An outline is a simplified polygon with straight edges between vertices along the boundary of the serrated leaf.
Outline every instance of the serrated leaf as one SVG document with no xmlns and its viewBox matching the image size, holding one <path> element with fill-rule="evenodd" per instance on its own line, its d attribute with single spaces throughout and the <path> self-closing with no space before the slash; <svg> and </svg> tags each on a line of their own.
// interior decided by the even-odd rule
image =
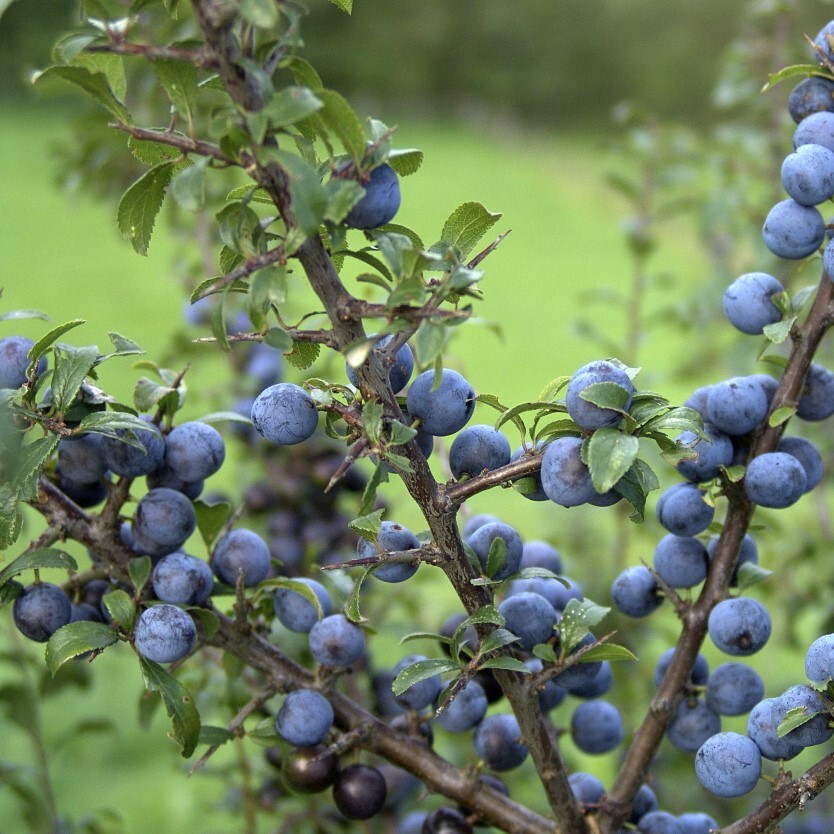
<svg viewBox="0 0 834 834">
<path fill-rule="evenodd" d="M 55 364 L 51 383 L 52 397 L 54 406 L 57 411 L 63 413 L 67 411 L 72 404 L 82 385 L 99 357 L 97 346 L 74 347 L 69 345 L 56 345 L 53 350 Z"/>
<path fill-rule="evenodd" d="M 465 260 L 468 255 L 483 236 L 500 218 L 502 214 L 490 212 L 481 204 L 477 202 L 467 202 L 457 207 L 447 219 L 442 230 L 440 244 L 444 247 L 454 247 L 457 251 L 461 260 Z"/>
<path fill-rule="evenodd" d="M 27 354 L 30 361 L 35 362 L 42 357 L 53 344 L 65 333 L 85 323 L 87 320 L 79 319 L 74 319 L 52 329 L 34 344 Z"/>
<path fill-rule="evenodd" d="M 193 164 L 182 169 L 172 180 L 170 184 L 170 192 L 177 204 L 187 211 L 196 213 L 204 208 L 206 199 L 205 178 L 205 173 L 209 162 L 208 158 L 202 157 Z"/>
<path fill-rule="evenodd" d="M 535 657 L 540 658 L 543 662 L 554 663 L 558 660 L 558 658 L 555 651 L 553 645 L 548 643 L 546 644 L 538 644 L 533 647 L 532 651 Z"/>
<path fill-rule="evenodd" d="M 379 462 L 376 466 L 371 476 L 368 480 L 363 493 L 359 513 L 364 516 L 371 513 L 376 502 L 377 491 L 380 485 L 388 482 L 388 470 L 383 462 Z"/>
<path fill-rule="evenodd" d="M 399 645 L 418 640 L 430 640 L 447 645 L 451 645 L 452 640 L 447 636 L 432 632 L 412 632 L 402 637 L 399 642 Z"/>
<path fill-rule="evenodd" d="M 53 676 L 64 663 L 73 658 L 88 652 L 101 650 L 120 640 L 119 634 L 107 624 L 89 621 L 79 621 L 70 623 L 60 628 L 52 634 L 47 643 L 45 653 L 46 664 Z"/>
<path fill-rule="evenodd" d="M 397 420 L 392 420 L 389 429 L 389 443 L 394 446 L 402 445 L 409 442 L 417 436 L 417 430 L 405 425 Z"/>
<path fill-rule="evenodd" d="M 788 406 L 784 406 L 777 409 L 770 415 L 768 422 L 769 426 L 776 427 L 788 421 L 796 413 L 797 409 L 796 407 Z"/>
<path fill-rule="evenodd" d="M 642 430 L 648 431 L 674 431 L 679 432 L 690 431 L 699 436 L 703 431 L 703 418 L 700 413 L 688 407 L 681 406 L 667 410 L 663 413 L 652 416 L 642 422 L 638 421 Z"/>
<path fill-rule="evenodd" d="M 420 324 L 419 328 L 411 341 L 419 367 L 430 367 L 442 353 L 450 335 L 449 329 L 426 317 Z"/>
<path fill-rule="evenodd" d="M 415 684 L 439 674 L 459 671 L 459 666 L 451 660 L 445 659 L 426 659 L 414 663 L 402 670 L 394 679 L 392 683 L 392 690 L 395 696 L 401 695 Z"/>
<path fill-rule="evenodd" d="M 610 608 L 603 607 L 589 600 L 583 600 L 571 599 L 565 607 L 559 625 L 561 643 L 566 654 L 570 653 L 590 632 L 593 627 L 599 624 L 609 612 Z"/>
<path fill-rule="evenodd" d="M 235 738 L 235 735 L 224 727 L 213 726 L 209 725 L 201 725 L 199 735 L 199 744 L 204 744 L 213 747 L 218 747 Z"/>
<path fill-rule="evenodd" d="M 151 67 L 164 88 L 173 107 L 186 121 L 191 133 L 193 126 L 193 112 L 197 96 L 197 71 L 195 66 L 189 62 L 156 60 L 151 62 Z"/>
<path fill-rule="evenodd" d="M 821 711 L 809 712 L 802 705 L 788 710 L 784 717 L 777 727 L 777 737 L 781 739 L 793 730 L 805 724 L 817 715 L 821 714 Z"/>
<path fill-rule="evenodd" d="M 140 593 L 145 586 L 150 576 L 153 565 L 150 557 L 146 555 L 130 558 L 128 565 L 128 571 L 131 582 L 137 593 Z"/>
<path fill-rule="evenodd" d="M 634 660 L 638 659 L 630 650 L 623 646 L 607 643 L 603 643 L 590 649 L 582 655 L 581 662 L 604 661 Z"/>
<path fill-rule="evenodd" d="M 12 487 L 16 495 L 18 501 L 33 501 L 37 499 L 39 483 L 45 464 L 57 447 L 60 438 L 56 433 L 39 438 L 25 446 L 15 460 L 14 470 L 9 474 Z"/>
<path fill-rule="evenodd" d="M 345 605 L 345 614 L 350 621 L 357 624 L 367 622 L 367 618 L 363 617 L 360 610 L 360 592 L 365 580 L 372 574 L 372 568 L 370 567 L 365 569 L 360 577 L 355 583 L 353 588 Z"/>
<path fill-rule="evenodd" d="M 13 545 L 18 539 L 22 529 L 23 517 L 20 511 L 20 502 L 18 494 L 7 484 L 0 484 L 0 551 L 7 549 Z"/>
<path fill-rule="evenodd" d="M 101 52 L 87 52 L 82 50 L 75 54 L 70 63 L 75 66 L 80 66 L 86 69 L 91 73 L 103 73 L 114 96 L 119 102 L 124 102 L 127 90 L 124 60 L 123 56 Z"/>
<path fill-rule="evenodd" d="M 122 235 L 128 239 L 136 252 L 141 255 L 147 255 L 154 224 L 173 174 L 175 166 L 173 162 L 162 162 L 151 168 L 128 188 L 120 200 L 117 213 L 117 224 Z"/>
<path fill-rule="evenodd" d="M 385 511 L 384 507 L 373 512 L 355 519 L 348 523 L 348 527 L 363 538 L 375 544 L 377 544 L 382 522 L 382 517 Z"/>
<path fill-rule="evenodd" d="M 656 475 L 649 465 L 641 459 L 637 458 L 631 468 L 617 483 L 615 489 L 633 506 L 632 520 L 640 522 L 644 519 L 646 498 L 648 493 L 658 488 L 659 484 Z"/>
<path fill-rule="evenodd" d="M 198 499 L 193 502 L 196 515 L 197 528 L 206 546 L 207 550 L 211 551 L 214 542 L 217 536 L 229 519 L 232 509 L 230 503 L 222 502 L 214 504 L 208 504 Z"/>
<path fill-rule="evenodd" d="M 799 76 L 807 77 L 812 76 L 819 76 L 825 78 L 830 78 L 829 74 L 823 71 L 818 64 L 800 64 L 785 67 L 775 73 L 770 74 L 767 83 L 762 87 L 762 92 L 766 92 L 782 81 L 791 78 Z"/>
<path fill-rule="evenodd" d="M 146 352 L 134 341 L 118 333 L 112 331 L 107 334 L 115 349 L 114 355 L 141 355 Z"/>
<path fill-rule="evenodd" d="M 310 88 L 303 86 L 290 86 L 275 93 L 270 101 L 262 112 L 267 116 L 271 125 L 275 129 L 285 127 L 293 124 L 309 116 L 324 107 L 324 102 Z M 267 0 L 274 7 L 272 0 Z"/>
<path fill-rule="evenodd" d="M 29 570 L 54 568 L 67 570 L 78 571 L 78 564 L 71 555 L 57 548 L 49 547 L 22 554 L 5 567 L 0 573 L 0 586 L 4 585 L 15 576 Z"/>
<path fill-rule="evenodd" d="M 318 96 L 325 106 L 318 112 L 318 116 L 323 122 L 331 133 L 337 136 L 348 154 L 356 164 L 360 163 L 364 155 L 365 149 L 365 137 L 362 123 L 351 106 L 343 96 L 334 90 L 324 89 L 316 92 Z"/>
<path fill-rule="evenodd" d="M 113 437 L 121 437 L 117 430 L 135 431 L 149 431 L 149 424 L 142 420 L 137 416 L 127 412 L 98 411 L 86 415 L 80 422 L 74 434 L 95 433 Z M 125 442 L 131 443 L 129 438 L 124 438 Z"/>
<path fill-rule="evenodd" d="M 766 325 L 763 329 L 763 333 L 768 340 L 775 344 L 781 344 L 787 339 L 796 320 L 796 316 L 792 316 L 788 318 L 775 323 Z"/>
<path fill-rule="evenodd" d="M 308 61 L 296 55 L 291 58 L 287 65 L 296 83 L 307 87 L 316 92 L 320 91 L 323 87 L 323 83 L 318 73 Z"/>
<path fill-rule="evenodd" d="M 625 387 L 617 383 L 608 381 L 593 383 L 581 391 L 580 397 L 585 400 L 601 408 L 612 409 L 619 411 L 624 411 L 631 394 Z"/>
<path fill-rule="evenodd" d="M 120 589 L 106 592 L 102 598 L 102 602 L 109 613 L 112 619 L 124 632 L 132 632 L 136 618 L 136 610 L 134 602 L 124 590 Z"/>
<path fill-rule="evenodd" d="M 135 158 L 144 164 L 149 166 L 153 166 L 163 162 L 177 160 L 180 158 L 181 154 L 179 150 L 168 145 L 147 140 L 140 140 L 131 136 L 128 139 L 128 147 Z"/>
<path fill-rule="evenodd" d="M 130 115 L 124 104 L 117 99 L 109 84 L 107 77 L 101 72 L 90 73 L 86 68 L 78 66 L 52 66 L 37 74 L 33 82 L 39 84 L 46 80 L 57 78 L 68 82 L 80 88 L 107 110 L 120 122 L 126 124 L 130 124 Z"/>
<path fill-rule="evenodd" d="M 357 181 L 335 177 L 329 180 L 325 187 L 327 199 L 327 204 L 324 219 L 335 225 L 340 224 L 345 218 L 352 207 L 361 200 L 366 191 Z"/>
<path fill-rule="evenodd" d="M 287 361 L 294 367 L 301 370 L 305 370 L 314 364 L 320 353 L 320 345 L 316 343 L 304 342 L 294 342 L 292 351 L 283 354 Z"/>
<path fill-rule="evenodd" d="M 487 558 L 485 573 L 490 578 L 494 578 L 503 568 L 506 562 L 507 548 L 506 543 L 502 537 L 498 536 L 491 542 Z"/>
<path fill-rule="evenodd" d="M 520 422 L 516 422 L 521 414 L 532 411 L 540 412 L 542 416 L 558 413 L 567 413 L 565 406 L 547 402 L 528 402 L 519 404 L 505 411 L 496 422 L 495 426 L 496 430 L 510 420 L 519 425 L 522 431 L 524 431 L 524 424 Z M 576 434 L 580 431 L 577 426 Z"/>
<path fill-rule="evenodd" d="M 765 580 L 771 576 L 773 572 L 758 565 L 752 562 L 745 562 L 738 566 L 736 574 L 736 579 L 739 593 Z"/>
<path fill-rule="evenodd" d="M 349 15 L 352 13 L 353 0 L 329 0 L 331 3 L 341 10 Z"/>
<path fill-rule="evenodd" d="M 181 387 L 175 388 L 156 382 L 145 377 L 141 377 L 134 386 L 134 404 L 139 412 L 150 412 L 160 408 L 167 413 L 173 413 L 181 403 L 183 395 Z"/>
<path fill-rule="evenodd" d="M 503 669 L 529 675 L 533 671 L 521 661 L 515 658 L 504 656 L 496 656 L 488 659 L 478 665 L 478 669 Z"/>
<path fill-rule="evenodd" d="M 544 402 L 549 402 L 567 385 L 570 380 L 570 376 L 566 375 L 562 375 L 552 380 L 546 384 L 539 395 L 538 400 Z"/>
<path fill-rule="evenodd" d="M 243 185 L 231 190 L 226 196 L 225 202 L 237 202 L 241 201 L 245 203 L 250 202 L 274 206 L 274 202 L 265 189 L 250 185 Z"/>
<path fill-rule="evenodd" d="M 594 487 L 601 495 L 608 492 L 631 467 L 639 451 L 639 441 L 635 436 L 610 428 L 602 428 L 593 432 L 588 442 L 587 461 Z"/>
<path fill-rule="evenodd" d="M 397 149 L 391 151 L 387 158 L 387 162 L 400 177 L 405 177 L 413 174 L 417 172 L 421 166 L 424 158 L 424 154 L 421 150 L 415 149 Z"/>
<path fill-rule="evenodd" d="M 210 639 L 216 634 L 220 626 L 220 622 L 219 618 L 215 612 L 209 609 L 195 606 L 188 606 L 187 609 L 190 615 L 196 620 L 201 636 Z"/>
<path fill-rule="evenodd" d="M 140 663 L 146 689 L 160 693 L 167 712 L 172 721 L 172 730 L 169 735 L 181 746 L 183 758 L 191 757 L 199 741 L 201 723 L 200 717 L 193 698 L 181 683 L 162 666 L 141 656 Z"/>
<path fill-rule="evenodd" d="M 290 335 L 284 330 L 276 325 L 268 329 L 263 338 L 264 343 L 283 352 L 290 351 L 293 347 L 294 343 Z"/>
<path fill-rule="evenodd" d="M 478 651 L 478 655 L 484 655 L 518 641 L 520 638 L 513 634 L 509 630 L 499 627 L 492 631 L 479 646 Z"/>
</svg>

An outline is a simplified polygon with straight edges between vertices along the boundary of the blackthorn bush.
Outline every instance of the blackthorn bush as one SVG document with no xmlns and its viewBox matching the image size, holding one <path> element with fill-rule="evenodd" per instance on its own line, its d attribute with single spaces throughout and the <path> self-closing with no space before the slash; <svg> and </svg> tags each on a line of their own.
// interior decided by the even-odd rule
<svg viewBox="0 0 834 834">
<path fill-rule="evenodd" d="M 796 568 L 761 588 L 762 603 L 746 592 L 769 575 L 763 564 L 782 557 L 775 516 L 824 484 L 831 442 L 823 433 L 783 436 L 795 417 L 811 425 L 834 416 L 834 374 L 817 360 L 834 312 L 830 246 L 817 287 L 799 288 L 828 232 L 819 206 L 834 196 L 834 113 L 831 23 L 816 36 L 815 64 L 792 66 L 767 83 L 804 75 L 787 102 L 797 128 L 781 169 L 768 175 L 786 191 L 765 214 L 760 244 L 796 267 L 769 261 L 698 300 L 750 337 L 773 374 L 749 367 L 696 389 L 679 407 L 651 388 L 657 377 L 609 355 L 560 371 L 531 400 L 509 405 L 449 366 L 448 344 L 488 290 L 480 265 L 502 242 L 480 243 L 501 217 L 475 201 L 458 206 L 430 241 L 398 222 L 401 178 L 419 170 L 422 152 L 394 147 L 395 132 L 377 119 L 363 120 L 304 58 L 300 4 L 255 1 L 226 7 L 194 0 L 180 21 L 175 4 L 137 3 L 121 22 L 103 8 L 60 44 L 38 83 L 64 80 L 91 95 L 144 170 L 119 201 L 117 224 L 137 253 L 145 254 L 163 201 L 173 205 L 170 222 L 192 233 L 186 214 L 200 212 L 200 266 L 217 263 L 193 291 L 186 324 L 212 332 L 171 352 L 188 355 L 180 372 L 140 359 L 131 403 L 106 392 L 101 364 L 141 353 L 139 345 L 113 331 L 111 352 L 65 343 L 77 320 L 47 330 L 37 341 L 13 334 L 0 341 L 0 548 L 16 551 L 0 572 L 0 595 L 20 636 L 45 645 L 44 661 L 53 676 L 88 675 L 100 654 L 135 650 L 149 703 L 163 703 L 177 745 L 196 770 L 233 747 L 246 827 L 266 808 L 281 808 L 281 829 L 466 833 L 482 826 L 525 834 L 705 833 L 726 817 L 725 834 L 770 831 L 834 780 L 830 743 L 834 668 L 831 634 L 809 638 L 803 680 L 769 693 L 776 680 L 734 660 L 710 669 L 704 652 L 753 656 L 790 620 L 779 594 L 794 593 Z M 499 487 L 549 514 L 567 556 L 499 511 L 473 514 L 474 500 Z M 211 343 L 227 351 L 232 378 L 206 393 L 221 410 L 193 417 L 187 364 Z M 653 507 L 660 528 L 634 542 L 624 522 L 648 519 L 662 466 L 670 478 Z M 9 685 L 0 694 L 13 722 L 33 717 L 20 687 Z M 388 482 L 400 482 L 410 527 L 390 520 Z M 646 216 L 628 241 L 641 264 L 654 245 Z M 585 771 L 587 756 L 602 757 L 607 781 Z M 616 528 L 617 553 L 599 552 L 603 532 Z M 653 675 L 617 674 L 616 666 L 646 670 L 665 644 Z M 794 777 L 782 764 L 802 754 L 808 769 Z M 794 552 L 807 541 L 787 511 Z M 749 793 L 770 786 L 759 802 L 722 803 Z M 261 770 L 248 757 L 256 743 L 267 749 Z M 52 807 L 48 830 L 71 830 Z M 640 340 L 634 337 L 620 355 L 633 360 Z M 25 310 L 2 315 L 2 326 L 28 316 Z M 49 683 L 25 691 L 45 697 Z M 420 621 L 403 636 L 401 620 Z"/>
</svg>

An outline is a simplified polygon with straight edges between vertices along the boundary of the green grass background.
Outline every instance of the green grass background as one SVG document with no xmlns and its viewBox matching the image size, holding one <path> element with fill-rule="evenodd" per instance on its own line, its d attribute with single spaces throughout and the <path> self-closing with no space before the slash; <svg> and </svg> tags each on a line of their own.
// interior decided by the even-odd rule
<svg viewBox="0 0 834 834">
<path fill-rule="evenodd" d="M 423 148 L 427 158 L 419 174 L 402 181 L 403 205 L 397 220 L 416 229 L 428 243 L 436 238 L 447 215 L 462 201 L 477 200 L 504 215 L 494 232 L 513 231 L 486 261 L 479 317 L 500 327 L 503 337 L 484 324 L 463 327 L 449 350 L 449 363 L 468 375 L 477 391 L 499 394 L 507 404 L 536 399 L 544 383 L 606 353 L 593 339 L 577 334 L 577 316 L 588 315 L 608 338 L 621 339 L 625 329 L 623 304 L 606 300 L 611 287 L 627 291 L 632 272 L 619 222 L 626 208 L 604 184 L 604 170 L 621 164 L 599 135 L 536 134 L 402 118 L 396 144 Z M 50 314 L 54 323 L 84 317 L 88 324 L 71 334 L 73 343 L 107 344 L 107 332 L 113 329 L 141 343 L 151 360 L 171 361 L 171 332 L 182 330 L 183 293 L 172 264 L 184 254 L 184 244 L 166 231 L 162 217 L 147 258 L 137 257 L 115 228 L 115 205 L 56 189 L 51 144 L 62 135 L 62 121 L 46 107 L 8 107 L 0 120 L 0 250 L 4 267 L 2 309 L 37 308 Z M 125 647 L 117 647 L 94 661 L 89 691 L 71 688 L 42 706 L 52 776 L 61 812 L 76 818 L 100 806 L 119 809 L 127 831 L 233 832 L 243 830 L 241 821 L 220 811 L 231 789 L 221 778 L 235 751 L 223 750 L 202 773 L 187 779 L 160 713 L 147 731 L 136 729 L 136 708 L 142 682 L 134 659 Z M 548 538 L 563 549 L 569 572 L 585 585 L 587 594 L 604 602 L 622 525 L 585 512 L 526 502 L 513 492 L 497 490 L 472 501 L 467 513 L 490 511 L 515 522 L 525 538 Z M 655 286 L 646 303 L 649 314 L 688 300 L 710 270 L 691 228 L 681 220 L 667 229 L 651 270 L 673 276 Z M 695 385 L 674 372 L 699 346 L 668 318 L 654 322 L 641 351 L 645 369 L 638 381 L 679 403 Z M 407 598 L 385 599 L 386 628 L 370 642 L 376 656 L 397 658 L 403 652 L 396 645 L 415 612 L 423 614 L 423 627 L 436 628 L 446 615 L 445 595 L 424 569 Z M 214 409 L 229 378 L 216 347 L 190 352 L 191 416 Z M 647 625 L 635 623 L 623 637 L 630 645 L 648 639 L 648 655 L 656 655 L 675 638 L 675 620 L 667 610 Z M 104 367 L 103 386 L 128 399 L 134 377 L 130 359 L 116 359 Z M 802 677 L 796 649 L 782 649 L 779 672 L 769 671 L 769 695 Z M 650 557 L 655 524 L 628 534 L 627 563 Z M 2 759 L 26 763 L 32 760 L 28 741 L 11 727 L 4 738 Z M 11 791 L 0 789 L 0 829 L 26 831 Z M 66 730 L 77 722 L 106 716 L 114 723 L 111 732 L 89 732 L 59 747 Z M 645 695 L 649 674 L 623 666 L 617 670 L 618 685 Z M 2 643 L 38 657 L 41 648 L 21 645 L 6 610 L 0 616 Z M 0 323 L 0 336 L 18 333 L 34 337 L 46 331 L 44 322 Z M 421 530 L 413 509 L 401 501 L 395 504 L 398 519 Z M 234 494 L 242 485 L 221 474 L 217 483 Z M 496 414 L 481 406 L 474 420 L 490 423 Z M 721 368 L 705 368 L 702 383 L 720 378 Z M 611 757 L 601 765 L 608 782 L 617 763 Z M 773 666 L 773 655 L 752 661 L 761 668 Z M 572 754 L 575 766 L 600 764 Z M 671 469 L 660 469 L 665 485 L 672 483 Z M 203 385 L 211 388 L 211 397 L 199 398 Z M 335 377 L 340 371 L 338 360 L 329 366 Z M 817 535 L 812 520 L 806 536 Z"/>
</svg>

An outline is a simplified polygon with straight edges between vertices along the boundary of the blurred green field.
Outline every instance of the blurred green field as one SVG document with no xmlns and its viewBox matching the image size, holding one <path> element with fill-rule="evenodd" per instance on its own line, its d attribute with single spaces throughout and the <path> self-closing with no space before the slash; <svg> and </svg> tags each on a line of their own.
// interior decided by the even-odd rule
<svg viewBox="0 0 834 834">
<path fill-rule="evenodd" d="M 623 303 L 610 299 L 610 289 L 628 290 L 631 269 L 619 223 L 625 208 L 604 183 L 603 171 L 620 164 L 597 135 L 536 134 L 474 125 L 415 122 L 402 118 L 396 145 L 423 148 L 427 158 L 419 174 L 403 181 L 403 207 L 397 220 L 416 229 L 428 243 L 439 234 L 444 218 L 463 200 L 477 200 L 504 215 L 495 232 L 513 231 L 485 262 L 484 299 L 477 314 L 487 323 L 500 326 L 502 338 L 487 324 L 463 327 L 449 350 L 449 363 L 467 374 L 478 392 L 498 393 L 506 404 L 535 399 L 544 383 L 608 352 L 597 342 L 576 332 L 577 315 L 591 315 L 600 331 L 615 342 L 622 341 L 626 325 Z M 48 312 L 55 323 L 81 317 L 89 322 L 67 340 L 105 345 L 111 329 L 137 340 L 155 362 L 172 360 L 171 331 L 185 338 L 182 322 L 183 291 L 173 276 L 172 262 L 184 255 L 182 243 L 159 226 L 147 258 L 137 257 L 116 230 L 115 206 L 56 190 L 49 146 L 61 135 L 61 123 L 47 108 L 6 108 L 0 121 L 0 217 L 0 245 L 5 271 L 2 309 L 35 308 Z M 186 779 L 186 768 L 165 736 L 166 720 L 159 713 L 148 731 L 137 730 L 135 716 L 142 681 L 129 651 L 119 647 L 94 661 L 91 690 L 69 689 L 42 707 L 48 747 L 53 750 L 68 727 L 85 718 L 109 717 L 115 729 L 80 737 L 49 757 L 59 808 L 76 818 L 97 807 L 119 808 L 128 834 L 157 830 L 205 833 L 243 831 L 243 824 L 218 811 L 228 789 L 218 777 L 232 751 L 223 750 L 202 774 Z M 564 549 L 567 564 L 592 597 L 605 595 L 604 579 L 614 571 L 613 558 L 649 559 L 654 529 L 637 532 L 626 542 L 622 528 L 610 515 L 601 525 L 580 509 L 567 511 L 526 501 L 509 491 L 473 499 L 469 512 L 489 511 L 515 521 L 525 538 L 548 538 Z M 710 270 L 691 229 L 682 221 L 668 229 L 651 271 L 673 276 L 654 288 L 647 301 L 648 316 L 690 297 Z M 638 382 L 679 402 L 690 392 L 693 382 L 673 373 L 693 351 L 692 338 L 669 317 L 654 322 L 640 354 L 647 366 Z M 409 616 L 422 610 L 426 627 L 436 628 L 445 614 L 435 584 L 425 579 L 406 600 L 383 600 L 388 616 L 384 633 L 372 639 L 376 655 L 392 654 Z M 229 372 L 215 347 L 191 352 L 188 379 L 194 397 L 186 413 L 196 416 L 221 404 Z M 651 636 L 653 648 L 668 645 L 676 631 L 674 618 L 668 610 L 648 627 L 639 623 L 625 638 L 631 645 Z M 103 386 L 128 399 L 134 377 L 129 358 L 106 364 Z M 10 790 L 0 790 L 2 831 L 27 831 Z M 27 741 L 14 731 L 4 736 L 4 760 L 29 761 Z M 2 323 L 0 336 L 16 332 L 35 337 L 46 330 L 43 322 Z M 639 694 L 646 682 L 626 669 L 616 671 L 620 682 Z M 400 521 L 421 529 L 412 508 L 395 504 Z M 787 648 L 784 680 L 793 683 L 800 669 Z M 217 485 L 238 496 L 243 483 L 218 476 Z M 15 636 L 6 610 L 0 620 L 5 645 Z M 490 422 L 496 414 L 481 406 L 474 420 Z M 15 652 L 41 650 L 14 640 Z M 704 381 L 712 381 L 722 369 L 710 368 Z M 813 516 L 803 535 L 815 536 Z M 196 394 L 205 384 L 212 393 L 202 399 Z M 334 376 L 341 372 L 338 359 L 329 366 Z M 773 656 L 753 664 L 774 664 Z M 662 470 L 667 485 L 672 471 Z"/>
</svg>

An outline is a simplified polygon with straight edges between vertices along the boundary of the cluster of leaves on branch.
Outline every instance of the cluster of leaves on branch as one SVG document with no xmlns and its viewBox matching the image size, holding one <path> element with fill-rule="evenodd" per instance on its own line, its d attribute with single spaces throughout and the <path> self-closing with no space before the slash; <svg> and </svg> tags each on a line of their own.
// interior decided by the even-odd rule
<svg viewBox="0 0 834 834">
<path fill-rule="evenodd" d="M 0 546 L 10 550 L 21 537 L 24 504 L 40 513 L 47 525 L 0 574 L 1 602 L 12 603 L 19 631 L 44 644 L 50 672 L 128 642 L 136 650 L 147 690 L 159 693 L 184 757 L 206 744 L 201 765 L 222 745 L 259 740 L 280 749 L 284 784 L 301 794 L 329 789 L 337 809 L 347 819 L 371 819 L 383 810 L 387 790 L 379 762 L 395 765 L 453 803 L 400 820 L 400 830 L 465 832 L 480 821 L 511 832 L 707 832 L 715 823 L 704 813 L 675 816 L 659 810 L 648 776 L 663 738 L 694 754 L 699 780 L 720 797 L 751 791 L 760 775 L 759 743 L 743 735 L 681 728 L 680 711 L 700 704 L 696 669 L 706 634 L 728 654 L 757 652 L 770 634 L 767 616 L 734 588 L 764 575 L 750 566 L 736 572 L 755 506 L 787 507 L 807 489 L 811 463 L 776 448 L 790 418 L 834 414 L 832 373 L 811 363 L 832 316 L 829 258 L 819 286 L 790 294 L 778 287 L 745 298 L 763 312 L 754 326 L 725 295 L 726 315 L 742 331 L 765 336 L 771 362 L 784 368 L 780 381 L 727 380 L 678 408 L 656 393 L 633 388 L 637 370 L 609 359 L 547 382 L 537 399 L 508 407 L 497 395 L 475 393 L 465 378 L 444 365 L 444 350 L 481 295 L 481 263 L 505 237 L 478 249 L 500 216 L 471 201 L 452 211 L 432 244 L 393 220 L 399 205 L 398 178 L 417 172 L 423 154 L 393 146 L 394 131 L 375 119 L 365 123 L 300 55 L 303 6 L 296 2 L 194 0 L 189 10 L 176 3 L 135 2 L 123 16 L 96 0 L 84 3 L 85 24 L 56 47 L 57 62 L 36 78 L 74 83 L 103 107 L 144 170 L 119 201 L 116 223 L 138 254 L 145 254 L 165 199 L 192 213 L 214 209 L 218 270 L 194 288 L 190 300 L 209 317 L 213 341 L 226 350 L 246 341 L 300 371 L 312 368 L 323 346 L 344 356 L 348 381 L 307 378 L 302 386 L 284 381 L 277 364 L 260 382 L 252 404 L 183 422 L 187 374 L 142 361 L 132 403 L 118 403 L 96 384 L 102 362 L 142 353 L 137 344 L 114 332 L 112 353 L 61 341 L 80 321 L 51 328 L 35 343 L 13 337 L 1 341 Z M 625 739 L 619 711 L 599 697 L 610 689 L 610 660 L 633 662 L 633 654 L 597 631 L 609 609 L 590 601 L 564 573 L 559 555 L 535 556 L 510 525 L 491 517 L 458 529 L 458 514 L 466 499 L 499 486 L 560 507 L 629 503 L 634 521 L 643 521 L 647 497 L 660 483 L 646 459 L 651 450 L 679 469 L 696 499 L 677 531 L 694 542 L 713 522 L 712 509 L 727 501 L 712 552 L 696 556 L 698 573 L 673 554 L 611 591 L 615 604 L 631 616 L 646 616 L 666 598 L 681 621 L 680 637 L 657 679 L 659 685 L 609 790 L 566 766 L 550 711 L 569 694 L 585 702 L 570 717 L 572 742 L 587 754 L 609 753 Z M 230 424 L 257 450 L 261 436 L 282 446 L 311 443 L 322 412 L 326 434 L 342 451 L 320 486 L 359 496 L 349 528 L 358 535 L 357 558 L 318 559 L 332 586 L 302 575 L 312 560 L 273 547 L 243 525 L 229 504 L 201 499 L 202 482 L 224 463 L 224 440 L 211 423 Z M 382 623 L 364 615 L 366 590 L 408 581 L 424 561 L 455 594 L 460 608 L 442 627 L 406 636 L 445 647 L 448 657 L 411 655 L 359 683 L 368 635 Z M 739 834 L 773 824 L 834 780 L 831 756 L 795 781 L 781 770 L 771 798 L 725 830 Z M 190 689 L 175 671 L 201 685 L 243 676 L 248 693 L 219 727 L 206 724 Z M 827 740 L 829 692 L 816 702 L 779 700 L 778 738 L 826 725 L 801 748 Z M 427 526 L 418 536 L 385 517 L 376 492 L 393 476 L 401 479 Z M 480 770 L 511 771 L 530 756 L 541 785 L 541 802 L 529 809 Z M 428 464 L 433 437 L 456 435 L 455 478 L 439 482 Z M 474 732 L 465 766 L 430 747 L 435 724 L 450 732 Z M 465 460 L 462 437 L 476 446 L 511 426 L 519 433 L 516 454 L 499 442 L 495 458 Z M 824 687 L 831 675 L 828 635 L 816 647 L 808 677 Z M 139 81 L 148 67 L 167 103 L 149 117 Z M 287 510 L 278 484 L 266 484 L 249 504 Z M 300 273 L 323 310 L 294 313 Z M 213 572 L 179 551 L 197 529 Z M 834 89 L 824 29 L 813 74 Z M 69 538 L 89 548 L 91 565 L 83 568 L 59 544 Z M 494 425 L 466 427 L 477 405 L 499 412 Z M 799 253 L 776 240 L 774 253 L 798 259 L 815 254 L 823 240 Z M 367 483 L 351 474 L 360 457 L 375 462 Z M 68 570 L 63 589 L 41 580 L 40 572 Z M 298 529 L 286 515 L 274 521 L 277 540 Z M 662 525 L 673 525 L 672 490 L 663 493 Z M 774 479 L 768 466 L 795 474 L 801 489 Z M 727 764 L 756 748 L 743 777 Z M 104 465 L 82 480 L 76 469 L 81 458 Z M 278 624 L 301 637 L 286 644 L 272 639 Z M 230 325 L 232 309 L 243 307 L 248 320 L 243 330 Z M 790 238 L 795 208 L 788 221 L 764 236 Z M 742 607 L 755 609 L 747 632 L 737 633 Z M 324 499 L 315 520 L 321 524 L 338 510 Z M 341 531 L 327 530 L 319 540 L 342 548 Z M 322 831 L 341 824 L 321 814 Z M 420 372 L 403 396 L 415 363 Z"/>
</svg>

